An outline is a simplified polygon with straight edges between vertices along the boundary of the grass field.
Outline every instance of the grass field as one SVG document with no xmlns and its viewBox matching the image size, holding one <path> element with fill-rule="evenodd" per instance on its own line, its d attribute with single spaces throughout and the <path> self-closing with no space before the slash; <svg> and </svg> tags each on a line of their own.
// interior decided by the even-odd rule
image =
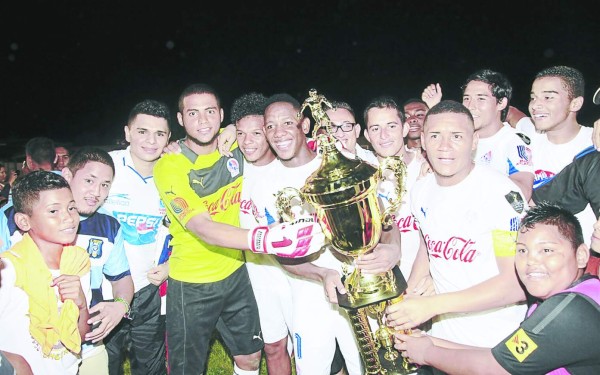
<svg viewBox="0 0 600 375">
<path fill-rule="evenodd" d="M 226 349 L 219 340 L 217 335 L 215 335 L 212 340 L 210 353 L 209 355 L 206 375 L 231 375 L 233 372 L 233 362 L 232 358 Z M 266 364 L 263 356 L 261 362 L 260 375 L 267 375 Z M 125 375 L 130 375 L 131 373 L 129 367 L 129 361 L 126 361 L 124 368 Z M 295 372 L 293 369 L 293 375 Z"/>
</svg>

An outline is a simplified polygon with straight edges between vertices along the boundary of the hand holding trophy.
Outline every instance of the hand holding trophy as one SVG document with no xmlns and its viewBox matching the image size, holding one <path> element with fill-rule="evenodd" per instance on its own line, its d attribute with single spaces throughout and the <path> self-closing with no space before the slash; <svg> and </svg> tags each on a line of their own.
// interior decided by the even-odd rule
<svg viewBox="0 0 600 375">
<path fill-rule="evenodd" d="M 391 213 L 397 210 L 401 202 L 407 168 L 399 157 L 390 157 L 383 161 L 378 169 L 359 159 L 346 157 L 337 149 L 331 128 L 331 123 L 323 107 L 330 109 L 331 105 L 324 96 L 312 89 L 302 106 L 299 116 L 306 107 L 310 108 L 315 124 L 313 132 L 322 155 L 322 164 L 307 180 L 301 189 L 286 188 L 278 194 L 277 203 L 280 216 L 286 220 L 292 220 L 291 202 L 297 199 L 314 207 L 325 237 L 335 251 L 355 259 L 361 255 L 371 252 L 379 242 L 383 228 L 393 224 Z M 407 374 L 415 371 L 415 367 L 402 359 L 393 347 L 393 329 L 386 326 L 383 320 L 385 308 L 389 303 L 400 300 L 407 284 L 399 269 L 397 265 L 391 270 L 378 274 L 364 274 L 357 268 L 345 277 L 344 284 L 347 294 L 338 294 L 339 305 L 348 311 L 367 374 Z M 396 199 L 385 212 L 381 212 L 376 191 L 386 169 L 391 171 L 396 181 Z M 367 314 L 374 316 L 380 328 L 372 333 Z"/>
</svg>

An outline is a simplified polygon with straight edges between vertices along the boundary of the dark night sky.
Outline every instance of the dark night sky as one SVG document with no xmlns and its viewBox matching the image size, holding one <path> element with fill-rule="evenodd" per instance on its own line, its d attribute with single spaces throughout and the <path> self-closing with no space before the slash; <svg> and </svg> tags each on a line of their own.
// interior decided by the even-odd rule
<svg viewBox="0 0 600 375">
<path fill-rule="evenodd" d="M 0 140 L 23 140 L 39 134 L 76 145 L 112 143 L 121 136 L 129 109 L 138 101 L 149 98 L 165 101 L 175 113 L 178 94 L 188 83 L 207 82 L 220 91 L 228 122 L 230 104 L 238 96 L 251 90 L 269 94 L 286 91 L 303 101 L 310 87 L 314 87 L 331 99 L 347 100 L 359 113 L 371 98 L 383 94 L 393 95 L 402 100 L 416 96 L 431 82 L 441 82 L 446 98 L 459 99 L 461 82 L 472 72 L 485 67 L 504 72 L 514 85 L 513 104 L 525 111 L 533 74 L 551 65 L 570 65 L 582 71 L 587 83 L 584 108 L 579 117 L 580 123 L 589 124 L 600 115 L 600 107 L 591 104 L 591 97 L 600 83 L 599 55 L 600 23 L 597 12 L 581 2 L 568 1 L 502 2 L 423 2 L 419 5 L 408 2 L 343 0 L 315 2 L 281 1 L 274 7 L 271 2 L 248 1 L 237 7 L 229 2 L 140 2 L 122 1 L 118 2 L 58 1 L 11 2 L 2 6 L 0 20 L 5 38 L 5 61 L 1 72 L 4 107 Z"/>
</svg>

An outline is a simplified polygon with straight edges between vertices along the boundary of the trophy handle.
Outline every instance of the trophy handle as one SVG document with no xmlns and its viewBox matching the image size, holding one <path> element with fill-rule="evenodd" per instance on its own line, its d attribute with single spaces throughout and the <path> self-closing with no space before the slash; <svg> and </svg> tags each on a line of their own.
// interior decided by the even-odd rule
<svg viewBox="0 0 600 375">
<path fill-rule="evenodd" d="M 389 199 L 390 206 L 382 213 L 382 223 L 385 228 L 393 224 L 393 213 L 395 213 L 401 205 L 403 196 L 405 192 L 406 166 L 401 157 L 399 156 L 392 156 L 384 158 L 380 163 L 379 171 L 382 181 L 384 178 L 384 171 L 388 170 L 392 172 L 396 180 L 395 186 L 396 200 Z"/>
<path fill-rule="evenodd" d="M 298 189 L 290 187 L 286 187 L 276 193 L 275 198 L 275 205 L 279 216 L 283 221 L 288 222 L 294 222 L 295 216 L 292 209 L 295 206 L 292 201 L 297 200 L 300 206 L 304 201 L 300 192 Z"/>
</svg>

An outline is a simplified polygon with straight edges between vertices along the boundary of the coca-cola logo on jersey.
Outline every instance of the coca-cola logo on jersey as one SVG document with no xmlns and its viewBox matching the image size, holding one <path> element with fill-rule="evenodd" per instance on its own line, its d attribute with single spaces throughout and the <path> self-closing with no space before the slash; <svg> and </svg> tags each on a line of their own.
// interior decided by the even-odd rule
<svg viewBox="0 0 600 375">
<path fill-rule="evenodd" d="M 242 200 L 240 204 L 240 210 L 242 214 L 247 215 L 252 215 L 257 221 L 263 217 L 266 216 L 260 214 L 257 207 L 251 199 L 249 200 Z"/>
<path fill-rule="evenodd" d="M 241 194 L 240 187 L 241 181 L 236 184 L 230 186 L 224 190 L 220 198 L 211 202 L 206 201 L 204 202 L 207 206 L 209 214 L 213 215 L 219 212 L 222 212 L 226 210 L 231 206 L 241 203 Z"/>
<path fill-rule="evenodd" d="M 478 251 L 475 247 L 475 243 L 472 239 L 467 239 L 455 236 L 451 237 L 447 240 L 435 240 L 430 238 L 429 235 L 425 235 L 425 240 L 430 256 L 435 258 L 444 259 L 451 261 L 455 260 L 460 262 L 469 263 L 473 262 Z"/>
<path fill-rule="evenodd" d="M 413 216 L 413 215 L 404 216 L 399 218 L 395 215 L 393 215 L 393 219 L 400 231 L 401 232 L 403 232 L 418 231 L 419 229 L 418 225 L 416 221 Z"/>
</svg>

